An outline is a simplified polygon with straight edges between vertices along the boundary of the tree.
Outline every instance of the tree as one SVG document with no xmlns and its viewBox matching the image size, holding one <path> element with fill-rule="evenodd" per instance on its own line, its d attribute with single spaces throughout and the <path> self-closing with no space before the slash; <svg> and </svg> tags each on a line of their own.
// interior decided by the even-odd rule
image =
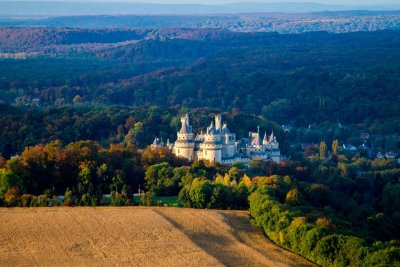
<svg viewBox="0 0 400 267">
<path fill-rule="evenodd" d="M 191 207 L 198 208 L 206 208 L 210 201 L 213 194 L 213 187 L 211 183 L 207 180 L 200 180 L 197 178 L 195 178 L 192 183 L 189 194 Z"/>
<path fill-rule="evenodd" d="M 78 95 L 75 95 L 73 99 L 73 103 L 76 104 L 77 104 L 83 101 L 82 97 Z"/>
<path fill-rule="evenodd" d="M 295 187 L 294 187 L 286 194 L 285 201 L 288 204 L 294 206 L 301 205 L 303 201 L 303 199 L 302 195 L 299 190 Z"/>
<path fill-rule="evenodd" d="M 95 163 L 91 161 L 85 161 L 80 163 L 80 171 L 78 175 L 79 181 L 78 185 L 78 189 L 79 193 L 83 195 L 87 193 L 90 195 L 93 193 L 93 185 L 92 180 L 93 182 L 93 176 L 95 167 Z"/>
<path fill-rule="evenodd" d="M 264 118 L 281 123 L 285 123 L 288 119 L 291 112 L 292 107 L 291 105 L 291 101 L 287 99 L 278 99 L 273 101 L 268 105 L 262 107 L 262 113 L 264 117 Z M 252 104 L 254 105 L 254 101 Z"/>
<path fill-rule="evenodd" d="M 319 155 L 321 160 L 325 159 L 326 157 L 327 147 L 326 143 L 322 141 L 320 144 L 319 149 Z"/>
<path fill-rule="evenodd" d="M 334 262 L 347 240 L 345 236 L 336 234 L 332 234 L 324 237 L 317 242 L 315 249 L 313 252 L 314 258 L 317 263 L 323 266 L 330 266 L 334 265 Z"/>
<path fill-rule="evenodd" d="M 327 205 L 330 201 L 331 193 L 329 187 L 326 186 L 322 184 L 312 184 L 306 189 L 307 195 L 307 200 L 311 202 L 313 206 L 321 207 Z"/>
<path fill-rule="evenodd" d="M 384 189 L 383 193 L 382 202 L 382 207 L 385 212 L 385 213 L 392 214 L 396 212 L 400 211 L 400 184 L 387 184 Z"/>
<path fill-rule="evenodd" d="M 184 170 L 179 168 L 175 170 L 169 163 L 163 162 L 165 163 L 156 164 L 149 167 L 145 174 L 145 180 L 147 189 L 152 192 L 156 195 L 162 196 L 169 195 L 176 195 L 179 191 L 178 187 L 182 177 L 184 174 Z"/>
<path fill-rule="evenodd" d="M 144 149 L 142 155 L 142 163 L 144 167 L 145 168 L 150 167 L 149 166 L 164 162 L 169 162 L 167 163 L 173 164 L 174 163 L 174 159 L 175 157 L 171 150 L 167 148 L 153 148 L 147 147 L 149 148 Z"/>
<path fill-rule="evenodd" d="M 67 188 L 64 195 L 64 199 L 62 205 L 65 206 L 72 206 L 73 204 L 73 198 L 72 191 L 68 188 Z"/>
<path fill-rule="evenodd" d="M 142 122 L 136 122 L 133 126 L 128 132 L 124 139 L 124 142 L 129 146 L 139 146 L 144 144 L 144 131 L 143 126 L 144 126 Z"/>
<path fill-rule="evenodd" d="M 248 165 L 251 173 L 253 175 L 264 175 L 265 173 L 265 161 L 264 161 L 260 159 L 252 159 L 249 163 Z"/>
<path fill-rule="evenodd" d="M 6 169 L 23 179 L 25 185 L 27 190 L 29 190 L 33 191 L 35 188 L 35 181 L 32 181 L 32 180 L 29 174 L 29 170 L 27 165 L 23 160 L 21 157 L 16 157 L 9 159 L 6 163 Z"/>
<path fill-rule="evenodd" d="M 4 157 L 2 157 L 1 153 L 0 155 L 0 170 L 2 167 L 3 169 L 6 164 L 6 161 Z"/>
<path fill-rule="evenodd" d="M 4 197 L 4 201 L 5 203 L 8 207 L 12 207 L 17 206 L 18 203 L 20 198 L 20 191 L 19 187 L 13 186 L 7 191 Z"/>
<path fill-rule="evenodd" d="M 24 207 L 30 207 L 31 205 L 31 203 L 34 198 L 34 196 L 30 194 L 23 194 L 20 199 L 21 203 L 21 206 Z"/>
<path fill-rule="evenodd" d="M 337 155 L 338 152 L 339 142 L 338 140 L 334 140 L 332 143 L 332 153 L 335 155 Z"/>
<path fill-rule="evenodd" d="M 229 170 L 229 175 L 230 179 L 235 181 L 238 182 L 240 178 L 243 174 L 243 173 L 239 168 L 232 166 Z"/>
<path fill-rule="evenodd" d="M 0 200 L 4 200 L 6 194 L 8 190 L 17 186 L 18 190 L 23 190 L 24 188 L 23 180 L 18 176 L 10 171 L 4 169 L 0 169 Z"/>
</svg>

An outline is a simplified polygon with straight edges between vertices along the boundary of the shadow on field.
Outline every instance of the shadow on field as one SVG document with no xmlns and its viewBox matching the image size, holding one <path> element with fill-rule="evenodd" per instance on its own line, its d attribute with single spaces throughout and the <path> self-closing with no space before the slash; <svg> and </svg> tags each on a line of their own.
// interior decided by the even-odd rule
<svg viewBox="0 0 400 267">
<path fill-rule="evenodd" d="M 170 223 L 192 241 L 198 247 L 225 266 L 303 266 L 314 266 L 313 264 L 302 258 L 286 250 L 275 245 L 267 239 L 260 229 L 251 226 L 249 214 L 219 211 L 218 213 L 188 212 L 184 215 L 179 216 L 170 209 L 151 209 Z"/>
<path fill-rule="evenodd" d="M 235 242 L 232 240 L 222 235 L 215 234 L 208 231 L 193 231 L 193 229 L 189 229 L 172 218 L 165 213 L 160 210 L 153 210 L 165 219 L 189 238 L 190 240 L 207 253 L 212 256 L 216 259 L 222 264 L 226 266 L 233 266 L 234 264 L 240 257 L 239 255 L 236 255 L 229 250 L 229 245 Z"/>
</svg>

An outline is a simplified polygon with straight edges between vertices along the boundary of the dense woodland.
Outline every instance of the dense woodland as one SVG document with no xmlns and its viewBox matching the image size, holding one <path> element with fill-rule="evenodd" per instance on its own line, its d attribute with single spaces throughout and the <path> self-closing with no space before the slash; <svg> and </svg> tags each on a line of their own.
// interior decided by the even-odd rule
<svg viewBox="0 0 400 267">
<path fill-rule="evenodd" d="M 179 206 L 197 208 L 250 209 L 254 224 L 260 227 L 271 240 L 323 266 L 399 266 L 400 258 L 400 213 L 400 167 L 397 159 L 378 159 L 359 149 L 351 153 L 341 146 L 346 143 L 371 146 L 377 151 L 400 150 L 400 36 L 398 31 L 389 31 L 334 34 L 319 32 L 295 35 L 284 35 L 276 33 L 235 33 L 222 30 L 192 29 L 132 30 L 25 28 L 1 28 L 0 34 L 0 204 L 7 207 L 127 205 L 165 205 L 154 198 L 177 196 Z M 274 132 L 287 159 L 279 163 L 254 160 L 247 165 L 222 166 L 199 161 L 191 162 L 176 157 L 167 149 L 149 149 L 149 145 L 156 136 L 173 142 L 180 125 L 179 116 L 189 112 L 195 133 L 209 124 L 214 114 L 222 114 L 223 119 L 238 138 L 246 137 L 260 125 L 261 131 Z M 134 198 L 140 187 L 142 191 L 140 201 Z M 361 139 L 359 134 L 367 132 L 368 138 Z M 282 124 L 292 126 L 286 133 Z"/>
<path fill-rule="evenodd" d="M 176 157 L 167 149 L 160 148 L 139 150 L 131 144 L 122 143 L 103 148 L 99 143 L 91 141 L 77 141 L 64 146 L 58 141 L 26 148 L 20 156 L 7 160 L 0 158 L 0 200 L 3 206 L 21 206 L 25 207 L 48 206 L 86 206 L 109 205 L 115 206 L 138 205 L 165 205 L 154 200 L 153 196 L 178 196 L 180 205 L 193 208 L 250 209 L 255 224 L 262 227 L 268 237 L 275 242 L 323 266 L 372 266 L 378 264 L 385 266 L 395 266 L 400 262 L 399 231 L 400 189 L 399 185 L 400 169 L 397 161 L 381 159 L 371 160 L 361 157 L 348 158 L 341 150 L 338 141 L 333 141 L 331 150 L 324 141 L 307 157 L 300 157 L 298 161 L 283 161 L 279 164 L 269 161 L 253 160 L 247 165 L 236 163 L 232 166 L 222 166 L 200 161 L 190 162 Z M 132 196 L 140 188 L 145 189 L 138 204 Z"/>
<path fill-rule="evenodd" d="M 366 132 L 370 134 L 369 145 L 380 151 L 398 151 L 400 146 L 399 127 L 400 123 L 399 88 L 400 36 L 397 31 L 391 31 L 332 34 L 318 32 L 296 35 L 283 35 L 275 33 L 236 33 L 219 30 L 191 29 L 133 30 L 104 30 L 38 28 L 1 28 L 3 39 L 0 45 L 5 52 L 12 46 L 14 52 L 6 53 L 10 58 L 0 60 L 0 93 L 2 115 L 0 123 L 2 140 L 0 152 L 7 156 L 20 152 L 25 146 L 58 139 L 66 143 L 87 138 L 101 142 L 107 139 L 111 140 L 117 129 L 129 115 L 125 111 L 129 109 L 134 113 L 145 107 L 156 105 L 167 112 L 172 108 L 174 117 L 188 109 L 211 108 L 222 112 L 251 114 L 279 124 L 290 124 L 294 129 L 287 135 L 293 143 L 318 143 L 322 140 L 329 142 L 338 139 L 343 142 L 361 146 L 360 133 Z M 111 109 L 115 114 L 125 114 L 118 118 L 117 124 L 104 123 L 110 130 L 88 134 L 63 131 L 60 125 L 57 135 L 41 133 L 42 137 L 23 131 L 31 125 L 36 129 L 39 124 L 48 127 L 49 121 L 43 122 L 43 114 L 51 112 L 51 120 L 72 124 L 84 114 L 86 128 L 94 129 Z M 173 128 L 151 132 L 174 141 Z M 9 126 L 14 122 L 21 124 L 19 117 L 27 113 L 26 127 L 18 128 Z M 20 51 L 30 51 L 20 59 L 11 58 L 24 52 Z M 133 119 L 139 123 L 143 117 Z M 163 125 L 170 125 L 167 118 Z M 147 139 L 141 146 L 149 144 Z M 7 138 L 11 135 L 20 137 Z"/>
</svg>

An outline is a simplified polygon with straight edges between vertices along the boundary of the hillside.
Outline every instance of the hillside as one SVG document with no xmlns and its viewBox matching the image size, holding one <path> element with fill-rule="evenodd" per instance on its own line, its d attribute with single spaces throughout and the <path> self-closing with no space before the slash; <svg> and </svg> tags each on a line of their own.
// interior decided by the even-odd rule
<svg viewBox="0 0 400 267">
<path fill-rule="evenodd" d="M 248 212 L 199 210 L 166 208 L 104 208 L 68 208 L 2 209 L 0 213 L 0 228 L 3 232 L 0 236 L 0 265 L 39 265 L 43 266 L 58 265 L 113 265 L 178 266 L 208 266 L 245 266 L 312 266 L 306 260 L 274 245 L 250 225 Z"/>
<path fill-rule="evenodd" d="M 400 125 L 399 85 L 400 37 L 397 31 L 362 32 L 341 34 L 318 32 L 299 34 L 255 33 L 240 33 L 221 30 L 198 29 L 125 30 L 99 29 L 1 28 L 0 36 L 0 56 L 12 58 L 0 59 L 0 101 L 4 101 L 3 111 L 8 111 L 0 119 L 0 152 L 7 157 L 22 151 L 24 147 L 58 139 L 66 143 L 76 141 L 80 138 L 100 141 L 105 145 L 122 140 L 132 126 L 128 118 L 131 114 L 136 122 L 145 120 L 146 116 L 139 117 L 124 111 L 128 108 L 141 109 L 151 105 L 156 105 L 176 116 L 186 109 L 197 109 L 212 108 L 217 112 L 226 112 L 233 115 L 239 112 L 250 114 L 281 124 L 290 124 L 295 127 L 288 139 L 294 142 L 317 143 L 337 139 L 343 143 L 361 145 L 360 132 L 369 132 L 371 144 L 379 150 L 398 150 Z M 139 146 L 145 147 L 157 134 L 174 141 L 176 128 L 170 125 L 171 121 L 162 118 L 156 122 L 152 118 L 144 125 L 144 129 L 153 128 L 147 139 L 139 140 Z M 21 59 L 11 59 L 18 53 L 39 53 L 38 56 Z M 113 106 L 107 118 L 98 111 Z M 101 123 L 106 131 L 93 131 Z M 17 105 L 20 111 L 16 113 L 9 105 Z M 233 128 L 243 124 L 230 123 Z M 85 120 L 78 119 L 84 114 Z M 162 121 L 163 131 L 159 126 Z"/>
</svg>

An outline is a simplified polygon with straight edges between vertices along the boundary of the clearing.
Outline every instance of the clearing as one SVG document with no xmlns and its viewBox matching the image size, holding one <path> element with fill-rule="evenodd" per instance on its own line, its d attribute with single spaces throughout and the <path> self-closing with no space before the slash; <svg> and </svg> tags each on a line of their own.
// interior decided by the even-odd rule
<svg viewBox="0 0 400 267">
<path fill-rule="evenodd" d="M 57 208 L 0 208 L 0 266 L 70 266 L 74 265 L 97 266 L 122 265 L 151 266 L 312 266 L 310 262 L 294 254 L 275 245 L 264 237 L 260 231 L 251 226 L 248 212 L 236 211 L 204 210 L 154 207 L 148 208 L 142 207 L 72 207 L 61 207 Z"/>
</svg>

